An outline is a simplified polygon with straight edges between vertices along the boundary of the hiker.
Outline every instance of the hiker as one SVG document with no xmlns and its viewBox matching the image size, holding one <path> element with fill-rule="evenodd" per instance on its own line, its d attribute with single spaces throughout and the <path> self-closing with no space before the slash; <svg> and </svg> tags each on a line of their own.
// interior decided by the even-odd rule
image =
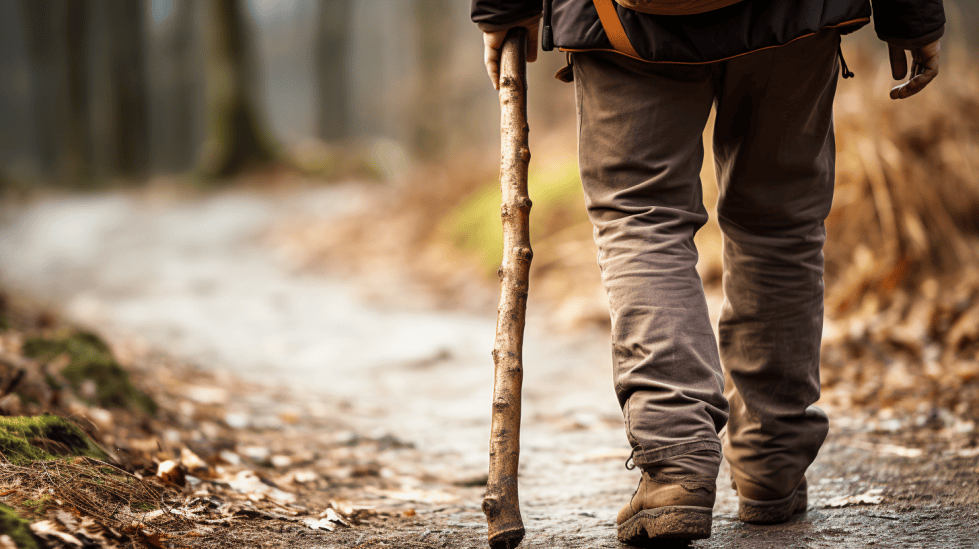
<svg viewBox="0 0 979 549">
<path fill-rule="evenodd" d="M 568 64 L 557 76 L 575 84 L 579 133 L 579 168 L 611 311 L 614 388 L 623 411 L 634 466 L 642 470 L 639 487 L 617 517 L 619 540 L 631 542 L 660 537 L 694 539 L 709 537 L 716 482 L 723 449 L 739 499 L 739 519 L 752 523 L 780 523 L 807 509 L 806 472 L 827 435 L 828 416 L 812 404 L 819 399 L 819 354 L 823 317 L 823 226 L 832 204 L 835 161 L 833 102 L 839 73 L 849 78 L 839 38 L 870 23 L 872 3 L 875 30 L 888 46 L 893 77 L 899 81 L 907 75 L 907 50 L 912 58 L 910 79 L 890 91 L 891 98 L 902 99 L 921 91 L 938 73 L 939 43 L 945 20 L 942 0 L 619 0 L 520 0 L 472 0 L 472 18 L 484 32 L 485 63 L 494 86 L 498 88 L 500 49 L 507 30 L 519 26 L 530 29 L 528 62 L 537 57 L 538 30 L 543 27 L 542 45 L 568 51 Z M 716 342 L 696 264 L 695 232 L 707 221 L 699 176 L 703 160 L 702 134 L 712 106 L 716 109 L 713 144 L 719 193 L 717 215 L 723 234 L 723 303 Z"/>
</svg>

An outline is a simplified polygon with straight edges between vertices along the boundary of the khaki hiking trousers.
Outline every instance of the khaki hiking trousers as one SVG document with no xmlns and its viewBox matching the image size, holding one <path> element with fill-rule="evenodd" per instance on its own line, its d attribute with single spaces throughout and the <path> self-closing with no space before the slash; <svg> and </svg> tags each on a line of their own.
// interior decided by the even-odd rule
<svg viewBox="0 0 979 549">
<path fill-rule="evenodd" d="M 625 417 L 627 436 L 634 449 L 634 462 L 646 471 L 666 467 L 690 474 L 716 477 L 721 457 L 720 433 L 725 426 L 723 450 L 738 485 L 774 497 L 790 494 L 814 459 L 828 431 L 828 417 L 812 404 L 820 398 L 819 354 L 823 317 L 823 269 L 824 221 L 830 211 L 834 187 L 835 145 L 832 108 L 837 83 L 839 32 L 828 29 L 789 44 L 706 65 L 651 64 L 606 52 L 573 53 L 579 132 L 579 163 L 588 214 L 593 223 L 599 263 L 611 310 L 615 389 Z M 708 220 L 699 176 L 703 160 L 702 134 L 712 106 L 717 106 L 713 142 L 719 191 L 717 217 L 723 233 L 724 297 L 716 342 L 701 281 L 695 268 L 698 258 L 693 236 Z"/>
</svg>

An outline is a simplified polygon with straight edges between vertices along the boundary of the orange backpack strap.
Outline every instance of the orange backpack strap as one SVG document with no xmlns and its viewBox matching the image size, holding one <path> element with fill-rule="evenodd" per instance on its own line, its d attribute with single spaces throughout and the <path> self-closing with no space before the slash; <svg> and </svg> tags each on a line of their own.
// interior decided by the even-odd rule
<svg viewBox="0 0 979 549">
<path fill-rule="evenodd" d="M 634 57 L 639 58 L 638 54 L 631 44 L 617 13 L 614 0 L 593 0 L 597 12 L 606 34 L 614 49 L 619 52 Z"/>
</svg>

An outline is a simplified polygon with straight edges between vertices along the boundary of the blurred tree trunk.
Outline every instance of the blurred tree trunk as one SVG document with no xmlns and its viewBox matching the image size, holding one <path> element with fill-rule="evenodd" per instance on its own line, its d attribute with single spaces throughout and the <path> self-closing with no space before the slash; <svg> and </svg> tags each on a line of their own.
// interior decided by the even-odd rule
<svg viewBox="0 0 979 549">
<path fill-rule="evenodd" d="M 177 1 L 172 52 L 178 69 L 179 87 L 173 96 L 174 106 L 173 113 L 177 148 L 174 159 L 175 166 L 181 169 L 188 169 L 193 165 L 196 148 L 195 115 L 195 98 L 197 94 L 199 78 L 199 67 L 194 46 L 194 8 L 192 0 Z"/>
<path fill-rule="evenodd" d="M 59 77 L 64 74 L 63 63 L 60 59 L 57 34 L 54 30 L 54 20 L 59 10 L 55 2 L 36 2 L 32 0 L 22 0 L 20 4 L 27 51 L 31 70 L 31 77 L 36 144 L 38 157 L 43 169 L 50 172 L 55 169 L 59 154 L 58 133 L 58 121 L 65 119 L 56 111 L 63 103 L 58 100 L 60 96 L 59 90 L 64 89 Z"/>
<path fill-rule="evenodd" d="M 316 135 L 325 141 L 340 141 L 350 137 L 350 106 L 347 70 L 349 59 L 349 43 L 348 38 L 351 21 L 352 0 L 319 0 L 318 16 L 314 57 L 317 82 L 318 104 Z"/>
<path fill-rule="evenodd" d="M 87 43 L 87 34 L 91 8 L 89 0 L 68 0 L 63 26 L 66 43 L 67 77 L 67 102 L 69 119 L 66 127 L 65 144 L 61 175 L 63 179 L 73 181 L 90 179 L 91 174 L 91 155 L 89 123 L 89 71 L 87 65 L 88 50 Z"/>
<path fill-rule="evenodd" d="M 32 75 L 33 104 L 38 156 L 44 171 L 65 183 L 71 184 L 86 181 L 90 175 L 91 150 L 88 127 L 87 33 L 90 5 L 88 0 L 49 0 L 42 2 L 23 0 L 20 5 Z"/>
<path fill-rule="evenodd" d="M 431 157 L 437 154 L 444 145 L 444 136 L 447 130 L 445 116 L 445 95 L 430 92 L 434 89 L 443 89 L 447 82 L 446 66 L 448 58 L 447 52 L 452 47 L 453 27 L 451 23 L 452 8 L 450 0 L 417 0 L 415 3 L 417 26 L 420 31 L 420 81 L 425 84 L 420 87 L 412 138 L 413 150 L 422 157 Z"/>
<path fill-rule="evenodd" d="M 201 161 L 201 172 L 209 177 L 228 177 L 254 167 L 271 163 L 277 158 L 276 147 L 268 130 L 261 119 L 259 97 L 254 69 L 255 58 L 243 0 L 211 0 L 209 4 L 209 64 L 207 77 L 209 122 Z"/>
<path fill-rule="evenodd" d="M 115 138 L 115 156 L 114 167 L 118 174 L 130 177 L 145 177 L 149 164 L 149 99 L 146 72 L 146 3 L 142 0 L 112 0 L 108 3 L 107 18 L 111 57 L 110 75 L 113 99 L 112 108 L 113 133 Z"/>
<path fill-rule="evenodd" d="M 157 142 L 150 147 L 158 152 L 158 162 L 164 170 L 178 172 L 193 168 L 198 140 L 195 112 L 199 94 L 200 72 L 195 37 L 195 15 L 198 4 L 192 0 L 174 0 L 169 30 L 162 39 L 160 60 L 157 72 L 161 87 L 160 108 L 165 119 L 159 121 L 161 133 L 153 138 Z"/>
</svg>

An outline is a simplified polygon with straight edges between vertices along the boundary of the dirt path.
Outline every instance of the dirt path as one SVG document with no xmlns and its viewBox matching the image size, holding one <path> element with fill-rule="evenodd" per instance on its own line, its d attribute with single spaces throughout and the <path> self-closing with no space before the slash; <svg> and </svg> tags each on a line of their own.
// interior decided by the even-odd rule
<svg viewBox="0 0 979 549">
<path fill-rule="evenodd" d="M 399 510 L 404 518 L 335 532 L 321 540 L 330 546 L 481 547 L 485 538 L 479 479 L 486 471 L 494 321 L 493 317 L 427 310 L 424 298 L 400 300 L 397 307 L 364 299 L 362 284 L 293 272 L 284 258 L 275 258 L 262 244 L 263 234 L 289 215 L 337 215 L 363 206 L 368 197 L 360 186 L 343 186 L 266 196 L 237 191 L 198 201 L 126 195 L 48 199 L 5 216 L 0 237 L 0 277 L 7 286 L 48 300 L 73 321 L 93 327 L 110 339 L 133 341 L 266 386 L 281 396 L 268 414 L 284 407 L 311 416 L 321 401 L 339 407 L 352 432 L 370 433 L 374 440 L 399 441 L 376 455 L 378 474 L 397 479 L 397 489 L 363 491 L 352 484 L 345 496 L 364 505 Z M 948 441 L 979 436 L 974 426 L 938 421 L 934 429 L 911 429 L 917 417 L 879 427 L 837 410 L 831 439 L 810 474 L 810 512 L 802 519 L 777 528 L 750 527 L 735 521 L 735 494 L 721 481 L 713 537 L 695 547 L 979 547 L 979 453 L 958 450 Z M 633 490 L 636 475 L 621 466 L 628 452 L 611 386 L 607 335 L 600 333 L 552 334 L 531 319 L 527 339 L 521 496 L 530 547 L 615 547 L 613 516 Z M 880 504 L 837 508 L 830 506 L 834 498 L 864 494 L 883 496 Z M 289 435 L 316 448 L 318 432 L 292 430 Z M 264 437 L 285 436 L 272 428 Z"/>
</svg>

